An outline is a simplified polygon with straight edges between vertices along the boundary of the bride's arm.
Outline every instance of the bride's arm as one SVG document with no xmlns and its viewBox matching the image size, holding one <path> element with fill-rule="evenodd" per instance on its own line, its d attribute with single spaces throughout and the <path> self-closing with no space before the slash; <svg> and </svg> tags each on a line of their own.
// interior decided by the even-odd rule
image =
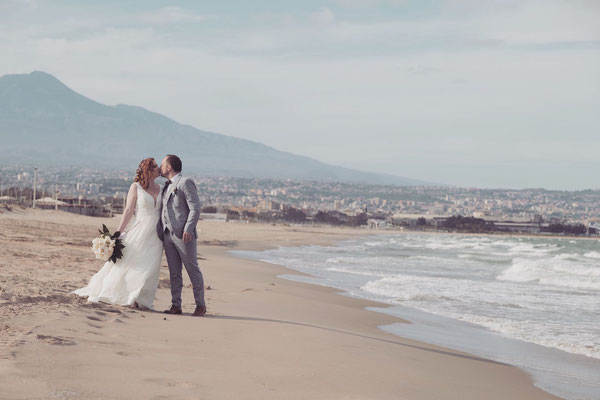
<svg viewBox="0 0 600 400">
<path fill-rule="evenodd" d="M 118 231 L 122 233 L 127 226 L 129 222 L 134 214 L 137 197 L 137 188 L 134 182 L 130 187 L 129 191 L 127 195 L 127 200 L 125 209 L 123 213 L 121 221 L 119 225 Z"/>
</svg>

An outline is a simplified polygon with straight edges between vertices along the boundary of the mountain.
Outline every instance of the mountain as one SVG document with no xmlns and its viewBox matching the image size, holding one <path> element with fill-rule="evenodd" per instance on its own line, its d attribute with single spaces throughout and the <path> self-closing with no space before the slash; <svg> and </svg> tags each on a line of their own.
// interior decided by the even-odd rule
<svg viewBox="0 0 600 400">
<path fill-rule="evenodd" d="M 151 155 L 159 161 L 167 153 L 177 154 L 183 159 L 184 171 L 199 175 L 303 179 L 405 185 L 429 185 L 425 182 L 389 175 L 364 172 L 325 164 L 317 160 L 277 150 L 256 142 L 204 131 L 177 122 L 160 114 L 138 107 L 126 105 L 109 106 L 101 104 L 75 92 L 51 75 L 43 72 L 36 71 L 29 74 L 3 75 L 0 79 L 0 160 L 4 163 L 20 163 L 44 165 L 74 165 L 98 168 L 128 169 L 134 170 L 140 160 Z"/>
</svg>

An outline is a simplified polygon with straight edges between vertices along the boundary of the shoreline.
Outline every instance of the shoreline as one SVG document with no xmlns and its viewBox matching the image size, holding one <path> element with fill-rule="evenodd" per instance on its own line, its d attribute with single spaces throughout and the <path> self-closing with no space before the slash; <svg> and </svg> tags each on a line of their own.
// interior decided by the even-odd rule
<svg viewBox="0 0 600 400">
<path fill-rule="evenodd" d="M 488 359 L 501 363 L 505 363 L 525 372 L 534 379 L 535 386 L 553 395 L 568 398 L 594 398 L 600 389 L 595 383 L 594 374 L 600 371 L 600 360 L 592 357 L 530 342 L 497 333 L 483 326 L 417 309 L 371 298 L 355 293 L 343 284 L 329 283 L 325 277 L 288 266 L 283 262 L 277 262 L 277 255 L 274 261 L 264 261 L 283 268 L 285 273 L 277 277 L 294 282 L 318 286 L 332 289 L 336 294 L 349 298 L 379 303 L 378 307 L 366 306 L 366 310 L 398 318 L 395 323 L 376 326 L 382 331 L 406 339 L 410 339 Z M 261 252 L 274 248 L 266 249 L 238 250 L 232 250 L 232 255 L 243 259 L 262 260 Z M 352 239 L 371 239 L 379 235 L 361 235 Z M 319 244 L 309 243 L 304 245 L 330 246 L 332 243 Z M 390 236 L 407 233 L 405 232 L 393 232 Z M 348 239 L 343 239 L 333 244 L 343 242 Z M 299 254 L 292 249 L 291 254 Z M 570 384 L 564 384 L 569 378 Z M 505 349 L 499 352 L 495 349 Z"/>
<path fill-rule="evenodd" d="M 85 282 L 99 266 L 92 261 L 87 238 L 94 235 L 99 224 L 116 225 L 116 218 L 100 220 L 93 218 L 35 211 L 24 216 L 0 214 L 0 244 L 7 252 L 7 258 L 0 262 L 0 278 L 4 292 L 0 305 L 6 331 L 16 339 L 0 350 L 0 392 L 9 398 L 159 398 L 282 398 L 467 399 L 557 399 L 533 385 L 531 377 L 518 368 L 461 352 L 382 332 L 379 326 L 401 322 L 399 318 L 367 310 L 384 304 L 340 295 L 336 289 L 283 279 L 279 275 L 294 271 L 282 266 L 234 257 L 228 250 L 255 250 L 283 246 L 328 245 L 338 240 L 369 235 L 371 231 L 349 231 L 345 229 L 200 222 L 199 255 L 207 286 L 208 318 L 188 318 L 193 303 L 190 288 L 183 288 L 184 316 L 170 317 L 158 312 L 141 312 L 124 307 L 82 302 L 64 294 Z M 162 268 L 155 309 L 162 310 L 170 303 L 167 268 Z"/>
</svg>

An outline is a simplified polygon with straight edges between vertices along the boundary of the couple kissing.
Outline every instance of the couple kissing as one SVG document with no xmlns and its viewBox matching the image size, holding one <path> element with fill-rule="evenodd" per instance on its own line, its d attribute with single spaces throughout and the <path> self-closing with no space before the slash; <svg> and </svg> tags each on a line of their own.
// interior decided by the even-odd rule
<svg viewBox="0 0 600 400">
<path fill-rule="evenodd" d="M 148 309 L 152 309 L 159 281 L 160 265 L 164 248 L 169 270 L 172 306 L 163 312 L 170 314 L 182 314 L 182 301 L 181 296 L 183 285 L 182 269 L 184 265 L 192 284 L 196 308 L 192 316 L 202 316 L 206 314 L 206 306 L 204 296 L 204 279 L 197 262 L 197 232 L 196 227 L 200 214 L 200 201 L 195 183 L 192 179 L 182 175 L 182 161 L 177 155 L 166 155 L 159 166 L 153 158 L 147 158 L 141 161 L 127 195 L 127 202 L 118 228 L 124 245 L 123 256 L 114 262 L 109 260 L 103 266 L 90 280 L 87 286 L 72 292 L 78 295 L 87 297 L 89 302 L 102 302 Z M 155 181 L 160 175 L 168 180 L 163 186 Z"/>
</svg>

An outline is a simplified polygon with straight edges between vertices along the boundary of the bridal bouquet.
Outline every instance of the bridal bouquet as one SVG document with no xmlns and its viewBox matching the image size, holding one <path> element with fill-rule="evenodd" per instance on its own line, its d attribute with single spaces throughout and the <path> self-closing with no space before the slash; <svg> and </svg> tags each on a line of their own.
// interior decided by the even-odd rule
<svg viewBox="0 0 600 400">
<path fill-rule="evenodd" d="M 98 237 L 93 239 L 92 244 L 92 249 L 95 255 L 96 259 L 100 259 L 104 261 L 110 260 L 114 263 L 123 256 L 122 250 L 125 248 L 120 237 L 120 232 L 118 231 L 111 235 L 107 227 L 103 223 L 102 230 L 98 231 L 102 234 Z"/>
</svg>

